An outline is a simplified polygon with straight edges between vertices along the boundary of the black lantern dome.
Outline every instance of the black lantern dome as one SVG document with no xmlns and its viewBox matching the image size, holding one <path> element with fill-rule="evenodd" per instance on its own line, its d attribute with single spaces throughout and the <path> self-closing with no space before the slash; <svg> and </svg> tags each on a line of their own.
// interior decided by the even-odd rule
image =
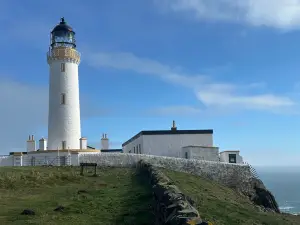
<svg viewBox="0 0 300 225">
<path fill-rule="evenodd" d="M 51 47 L 67 47 L 76 48 L 76 44 L 75 33 L 72 28 L 66 23 L 64 18 L 61 18 L 61 20 L 59 24 L 54 27 L 51 33 Z"/>
</svg>

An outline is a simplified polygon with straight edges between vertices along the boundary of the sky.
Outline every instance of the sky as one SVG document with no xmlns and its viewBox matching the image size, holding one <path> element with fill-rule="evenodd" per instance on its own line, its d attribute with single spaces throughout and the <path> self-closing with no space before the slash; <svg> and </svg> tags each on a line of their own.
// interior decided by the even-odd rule
<svg viewBox="0 0 300 225">
<path fill-rule="evenodd" d="M 82 126 L 82 135 L 88 138 L 89 145 L 99 147 L 102 133 L 106 133 L 110 139 L 112 148 L 116 148 L 141 130 L 151 130 L 170 129 L 174 119 L 179 129 L 214 129 L 214 145 L 223 150 L 240 150 L 244 160 L 253 165 L 276 166 L 299 166 L 300 162 L 300 105 L 300 0 L 140 0 L 78 1 L 0 0 L 0 20 L 2 27 L 0 46 L 2 53 L 0 57 L 0 155 L 4 155 L 11 151 L 25 150 L 28 135 L 33 134 L 36 138 L 47 137 L 48 93 L 49 68 L 45 57 L 49 47 L 50 32 L 63 16 L 76 32 L 77 45 L 82 57 L 79 73 Z"/>
</svg>

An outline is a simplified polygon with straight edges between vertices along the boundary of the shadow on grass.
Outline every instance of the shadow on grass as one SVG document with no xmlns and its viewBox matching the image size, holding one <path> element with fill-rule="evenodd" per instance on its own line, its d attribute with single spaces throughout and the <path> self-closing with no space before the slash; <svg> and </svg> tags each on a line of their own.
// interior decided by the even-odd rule
<svg viewBox="0 0 300 225">
<path fill-rule="evenodd" d="M 138 172 L 138 170 L 134 170 L 131 176 L 130 188 L 127 188 L 131 191 L 125 196 L 122 208 L 123 212 L 118 215 L 120 215 L 116 220 L 116 224 L 129 225 L 155 225 L 155 215 L 153 207 L 154 200 L 152 194 L 152 188 L 146 176 Z"/>
</svg>

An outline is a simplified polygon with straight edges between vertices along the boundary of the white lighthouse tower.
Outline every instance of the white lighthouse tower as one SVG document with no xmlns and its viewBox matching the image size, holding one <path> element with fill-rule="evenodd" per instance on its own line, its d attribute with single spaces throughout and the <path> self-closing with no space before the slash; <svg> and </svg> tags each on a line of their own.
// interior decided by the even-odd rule
<svg viewBox="0 0 300 225">
<path fill-rule="evenodd" d="M 79 85 L 78 68 L 80 61 L 80 54 L 76 49 L 75 33 L 62 17 L 60 23 L 56 26 L 54 28 L 51 33 L 50 46 L 47 55 L 47 61 L 49 65 L 50 72 L 49 87 L 49 104 L 48 127 L 48 150 L 67 149 L 75 150 L 80 149 L 81 128 L 80 115 Z"/>
</svg>

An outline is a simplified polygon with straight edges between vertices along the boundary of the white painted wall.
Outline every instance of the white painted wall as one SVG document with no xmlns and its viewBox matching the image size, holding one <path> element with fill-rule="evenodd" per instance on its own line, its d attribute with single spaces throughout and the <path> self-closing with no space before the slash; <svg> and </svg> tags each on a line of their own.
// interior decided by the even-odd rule
<svg viewBox="0 0 300 225">
<path fill-rule="evenodd" d="M 182 156 L 182 147 L 190 145 L 206 146 L 211 147 L 213 146 L 213 134 L 169 134 L 165 135 L 145 135 L 141 136 L 123 147 L 123 153 L 127 153 L 131 150 L 132 154 L 135 147 L 139 145 L 137 144 L 141 144 L 141 153 L 144 154 L 155 155 L 159 156 L 180 157 Z"/>
<path fill-rule="evenodd" d="M 36 144 L 35 140 L 28 140 L 27 143 L 27 152 L 34 151 L 36 150 Z"/>
<path fill-rule="evenodd" d="M 81 138 L 80 141 L 80 149 L 87 149 L 87 139 L 85 138 Z"/>
<path fill-rule="evenodd" d="M 101 141 L 101 149 L 107 150 L 108 148 L 109 150 L 109 139 L 107 138 L 102 138 Z"/>
<path fill-rule="evenodd" d="M 209 161 L 219 161 L 219 148 L 217 147 L 211 147 L 193 146 L 187 146 L 182 148 L 182 158 L 186 158 L 186 155 L 185 155 L 187 152 L 188 159 L 206 160 Z"/>
<path fill-rule="evenodd" d="M 79 89 L 78 70 L 78 66 L 75 62 L 59 60 L 50 60 L 49 63 L 50 70 L 49 89 L 49 104 L 48 127 L 48 150 L 56 150 L 57 148 L 62 149 L 62 141 L 66 141 L 66 148 L 75 149 L 79 149 L 80 147 L 81 128 L 80 119 L 80 112 Z M 65 93 L 66 105 L 61 104 L 61 93 Z M 65 63 L 65 72 L 61 72 L 61 63 Z"/>
<path fill-rule="evenodd" d="M 39 140 L 39 149 L 40 151 L 47 150 L 47 140 L 42 138 L 42 139 Z"/>
<path fill-rule="evenodd" d="M 13 166 L 13 156 L 11 155 L 7 156 L 0 156 L 0 166 Z"/>
<path fill-rule="evenodd" d="M 224 151 L 220 153 L 220 161 L 223 162 L 229 163 L 229 154 L 235 154 L 236 156 L 237 165 L 238 164 L 243 164 L 243 158 L 239 155 L 239 151 Z"/>
<path fill-rule="evenodd" d="M 141 152 L 141 154 L 148 154 L 144 151 L 143 144 L 143 136 L 139 136 L 138 138 L 126 145 L 122 147 L 123 153 L 136 153 L 137 155 L 137 152 Z M 141 146 L 141 151 L 140 149 Z"/>
</svg>

